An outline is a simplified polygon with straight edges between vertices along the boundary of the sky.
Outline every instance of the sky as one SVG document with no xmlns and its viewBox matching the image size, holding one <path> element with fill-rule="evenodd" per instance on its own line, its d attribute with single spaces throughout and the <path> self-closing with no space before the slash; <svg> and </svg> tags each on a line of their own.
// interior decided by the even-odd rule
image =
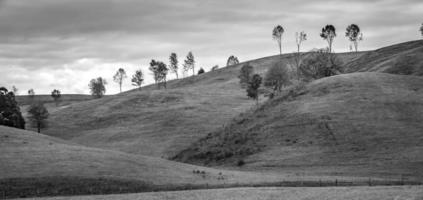
<svg viewBox="0 0 423 200">
<path fill-rule="evenodd" d="M 146 79 L 145 84 L 153 83 L 152 75 L 148 68 L 151 58 L 168 63 L 170 53 L 176 52 L 181 65 L 189 50 L 193 52 L 196 62 L 196 69 L 202 67 L 207 71 L 214 65 L 225 66 L 227 58 L 231 55 L 237 56 L 241 62 L 277 54 L 279 50 L 277 44 L 271 37 L 272 29 L 279 24 L 285 28 L 282 41 L 282 53 L 290 53 L 296 51 L 295 32 L 306 31 L 308 38 L 301 47 L 302 51 L 326 47 L 328 43 L 318 36 L 321 28 L 327 24 L 332 24 L 338 29 L 333 48 L 335 52 L 349 51 L 349 42 L 345 36 L 345 30 L 348 25 L 354 23 L 360 26 L 365 39 L 359 44 L 359 50 L 371 50 L 397 43 L 421 39 L 419 29 L 423 21 L 423 0 L 417 0 L 237 0 L 55 0 L 0 0 L 0 68 L 1 72 L 0 85 L 9 88 L 13 85 L 19 89 L 18 94 L 27 94 L 28 89 L 33 88 L 36 94 L 48 94 L 54 89 L 59 89 L 64 94 L 89 94 L 88 84 L 91 79 L 101 76 L 108 81 L 106 94 L 114 94 L 119 92 L 119 85 L 113 81 L 113 76 L 119 68 L 124 68 L 128 75 L 123 84 L 123 90 L 134 89 L 130 82 L 130 78 L 138 68 L 143 71 Z M 174 79 L 174 75 L 170 74 L 168 79 Z"/>
</svg>

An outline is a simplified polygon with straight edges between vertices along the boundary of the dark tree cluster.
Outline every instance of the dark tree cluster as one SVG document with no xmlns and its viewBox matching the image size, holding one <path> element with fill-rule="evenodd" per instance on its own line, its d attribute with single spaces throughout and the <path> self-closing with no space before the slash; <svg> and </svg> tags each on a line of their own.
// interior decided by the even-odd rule
<svg viewBox="0 0 423 200">
<path fill-rule="evenodd" d="M 5 87 L 0 87 L 0 125 L 1 125 L 18 128 L 23 129 L 25 129 L 25 122 L 24 118 L 23 118 L 18 104 L 15 99 L 15 95 L 12 91 L 8 91 Z"/>
<path fill-rule="evenodd" d="M 325 50 L 319 50 L 310 53 L 309 57 L 305 59 L 301 64 L 299 70 L 303 80 L 308 81 L 322 78 L 340 74 L 343 72 L 342 66 L 342 62 L 336 55 L 329 52 Z"/>
<path fill-rule="evenodd" d="M 101 77 L 99 77 L 95 79 L 92 79 L 88 85 L 92 95 L 97 98 L 100 98 L 105 94 L 106 90 L 105 86 L 107 83 L 107 81 Z"/>
<path fill-rule="evenodd" d="M 264 86 L 272 88 L 274 92 L 279 92 L 281 91 L 283 86 L 288 85 L 290 82 L 288 70 L 286 65 L 287 64 L 277 63 L 271 67 L 266 73 L 264 82 Z"/>
<path fill-rule="evenodd" d="M 153 59 L 150 63 L 149 71 L 153 72 L 155 82 L 160 90 L 160 86 L 162 82 L 163 85 L 165 89 L 166 87 L 166 79 L 168 71 L 167 65 L 160 61 L 157 61 Z"/>
</svg>

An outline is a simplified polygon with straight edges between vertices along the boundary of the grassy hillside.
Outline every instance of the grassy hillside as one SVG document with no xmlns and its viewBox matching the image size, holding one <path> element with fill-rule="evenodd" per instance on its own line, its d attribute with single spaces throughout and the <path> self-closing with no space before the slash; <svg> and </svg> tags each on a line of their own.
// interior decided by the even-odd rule
<svg viewBox="0 0 423 200">
<path fill-rule="evenodd" d="M 423 40 L 417 40 L 385 47 L 377 50 L 368 52 L 361 56 L 357 59 L 351 62 L 346 65 L 346 70 L 349 72 L 364 72 L 368 71 L 375 72 L 385 72 L 395 74 L 412 75 L 416 75 L 423 76 Z"/>
<path fill-rule="evenodd" d="M 62 197 L 48 198 L 48 200 L 67 200 L 71 199 L 80 200 L 95 200 L 99 199 L 104 200 L 112 200 L 116 199 L 127 200 L 145 200 L 143 199 L 156 200 L 170 199 L 179 200 L 219 200 L 223 199 L 240 200 L 255 200 L 259 199 L 274 200 L 286 199 L 305 200 L 316 200 L 357 200 L 355 199 L 366 200 L 396 199 L 400 200 L 404 199 L 415 200 L 423 198 L 423 188 L 420 186 L 397 186 L 395 187 L 365 187 L 313 188 L 248 188 L 226 189 L 204 190 L 183 191 L 171 192 L 160 192 L 136 194 L 116 195 L 101 195 L 91 196 L 69 197 Z"/>
<path fill-rule="evenodd" d="M 266 103 L 257 110 L 245 113 L 234 119 L 230 125 L 217 131 L 198 141 L 175 157 L 176 160 L 197 164 L 222 165 L 234 166 L 242 159 L 246 164 L 246 169 L 265 168 L 282 169 L 288 171 L 305 171 L 318 174 L 345 174 L 365 176 L 369 174 L 393 176 L 402 174 L 423 179 L 423 174 L 420 170 L 423 166 L 423 104 L 423 78 L 415 76 L 404 76 L 381 73 L 353 73 L 321 79 L 303 87 L 298 87 L 275 99 Z"/>
<path fill-rule="evenodd" d="M 44 131 L 44 133 L 88 146 L 117 150 L 132 153 L 155 156 L 172 157 L 177 152 L 187 147 L 195 141 L 227 123 L 230 119 L 254 106 L 254 101 L 248 99 L 244 90 L 239 87 L 237 75 L 243 63 L 223 68 L 197 76 L 176 80 L 169 81 L 167 89 L 157 90 L 155 84 L 144 87 L 142 91 L 134 90 L 96 100 L 82 102 L 59 108 L 59 113 L 55 107 L 50 117 L 50 128 Z M 289 63 L 292 58 L 291 54 L 281 56 L 272 56 L 247 62 L 253 66 L 256 72 L 262 74 L 271 66 L 279 62 Z M 339 54 L 345 62 L 357 57 L 357 54 Z"/>
<path fill-rule="evenodd" d="M 115 151 L 84 147 L 65 141 L 33 132 L 8 127 L 0 126 L 0 197 L 7 197 L 81 194 L 96 194 L 149 191 L 183 188 L 188 186 L 199 187 L 239 183 L 243 184 L 258 183 L 270 183 L 286 179 L 288 175 L 240 172 L 207 168 L 150 157 L 130 154 Z"/>
<path fill-rule="evenodd" d="M 33 99 L 31 98 L 27 95 L 20 95 L 16 96 L 16 101 L 21 105 L 27 105 L 31 104 L 31 102 L 35 101 L 39 101 L 44 102 L 48 104 L 55 104 L 54 99 L 49 95 L 35 95 Z M 90 100 L 94 99 L 91 95 L 75 94 L 62 94 L 60 100 L 59 105 L 63 106 L 68 104 L 73 103 Z"/>
</svg>

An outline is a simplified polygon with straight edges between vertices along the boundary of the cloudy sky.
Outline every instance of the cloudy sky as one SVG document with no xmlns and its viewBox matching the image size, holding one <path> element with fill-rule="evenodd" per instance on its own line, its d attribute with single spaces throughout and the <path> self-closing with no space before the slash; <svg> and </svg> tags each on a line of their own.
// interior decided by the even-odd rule
<svg viewBox="0 0 423 200">
<path fill-rule="evenodd" d="M 421 38 L 418 28 L 423 21 L 423 0 L 417 0 L 283 0 L 104 0 L 0 0 L 0 67 L 1 71 L 0 86 L 10 87 L 14 84 L 24 95 L 29 88 L 34 88 L 37 94 L 48 93 L 55 88 L 59 89 L 64 93 L 89 93 L 87 85 L 90 79 L 100 76 L 108 79 L 107 94 L 115 94 L 119 88 L 112 80 L 114 72 L 121 67 L 125 69 L 130 77 L 138 69 L 142 69 L 146 75 L 147 83 L 152 83 L 151 74 L 148 70 L 149 60 L 155 59 L 167 62 L 170 52 L 176 52 L 181 63 L 189 51 L 193 51 L 198 66 L 208 70 L 214 65 L 224 66 L 229 55 L 235 55 L 242 61 L 278 54 L 278 47 L 271 37 L 271 31 L 275 25 L 280 24 L 286 29 L 283 38 L 283 52 L 293 52 L 295 48 L 295 31 L 305 31 L 308 35 L 308 39 L 303 46 L 303 51 L 326 46 L 326 42 L 319 37 L 319 32 L 324 25 L 333 24 L 337 29 L 338 36 L 333 43 L 336 52 L 348 51 L 349 44 L 344 35 L 347 24 L 356 23 L 361 27 L 365 39 L 358 47 L 362 50 L 369 50 L 392 44 Z M 124 84 L 124 91 L 132 88 L 129 77 Z"/>
</svg>

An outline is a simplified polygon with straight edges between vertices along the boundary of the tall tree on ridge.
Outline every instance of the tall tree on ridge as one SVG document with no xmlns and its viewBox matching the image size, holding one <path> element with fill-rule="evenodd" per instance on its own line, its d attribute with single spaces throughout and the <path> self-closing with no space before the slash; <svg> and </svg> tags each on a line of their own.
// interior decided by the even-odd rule
<svg viewBox="0 0 423 200">
<path fill-rule="evenodd" d="M 131 81 L 133 86 L 135 86 L 139 88 L 140 91 L 141 89 L 141 87 L 144 80 L 143 75 L 143 73 L 141 69 L 139 71 L 138 69 L 132 77 Z"/>
<path fill-rule="evenodd" d="M 171 53 L 170 57 L 169 58 L 170 63 L 169 67 L 172 72 L 175 73 L 177 80 L 178 78 L 178 61 L 177 54 L 175 53 Z"/>
<path fill-rule="evenodd" d="M 355 24 L 350 24 L 346 29 L 346 31 L 345 36 L 353 43 L 356 53 L 358 50 L 358 42 L 362 40 L 363 40 L 363 35 L 360 30 L 359 26 Z"/>
<path fill-rule="evenodd" d="M 301 57 L 300 48 L 302 43 L 307 40 L 307 34 L 303 31 L 299 32 L 301 33 L 296 32 L 296 38 L 297 50 L 296 63 L 297 77 L 299 80 L 299 68 L 301 61 Z"/>
<path fill-rule="evenodd" d="M 282 36 L 285 30 L 284 29 L 281 25 L 277 25 L 276 28 L 275 26 L 272 32 L 272 35 L 273 39 L 277 41 L 279 47 L 280 53 L 281 56 L 282 54 Z"/>
<path fill-rule="evenodd" d="M 326 26 L 322 28 L 322 33 L 321 31 L 320 37 L 321 37 L 328 42 L 329 49 L 329 53 L 332 53 L 332 47 L 333 41 L 336 36 L 336 30 L 334 26 L 332 25 L 326 25 Z"/>
<path fill-rule="evenodd" d="M 115 75 L 113 77 L 114 81 L 119 84 L 120 90 L 121 93 L 122 91 L 122 83 L 125 78 L 127 78 L 127 76 L 125 70 L 123 68 L 119 68 Z"/>
<path fill-rule="evenodd" d="M 192 69 L 193 75 L 195 75 L 195 61 L 193 53 L 190 51 L 186 57 L 186 60 L 184 60 L 184 70 L 187 71 L 190 69 Z"/>
</svg>

